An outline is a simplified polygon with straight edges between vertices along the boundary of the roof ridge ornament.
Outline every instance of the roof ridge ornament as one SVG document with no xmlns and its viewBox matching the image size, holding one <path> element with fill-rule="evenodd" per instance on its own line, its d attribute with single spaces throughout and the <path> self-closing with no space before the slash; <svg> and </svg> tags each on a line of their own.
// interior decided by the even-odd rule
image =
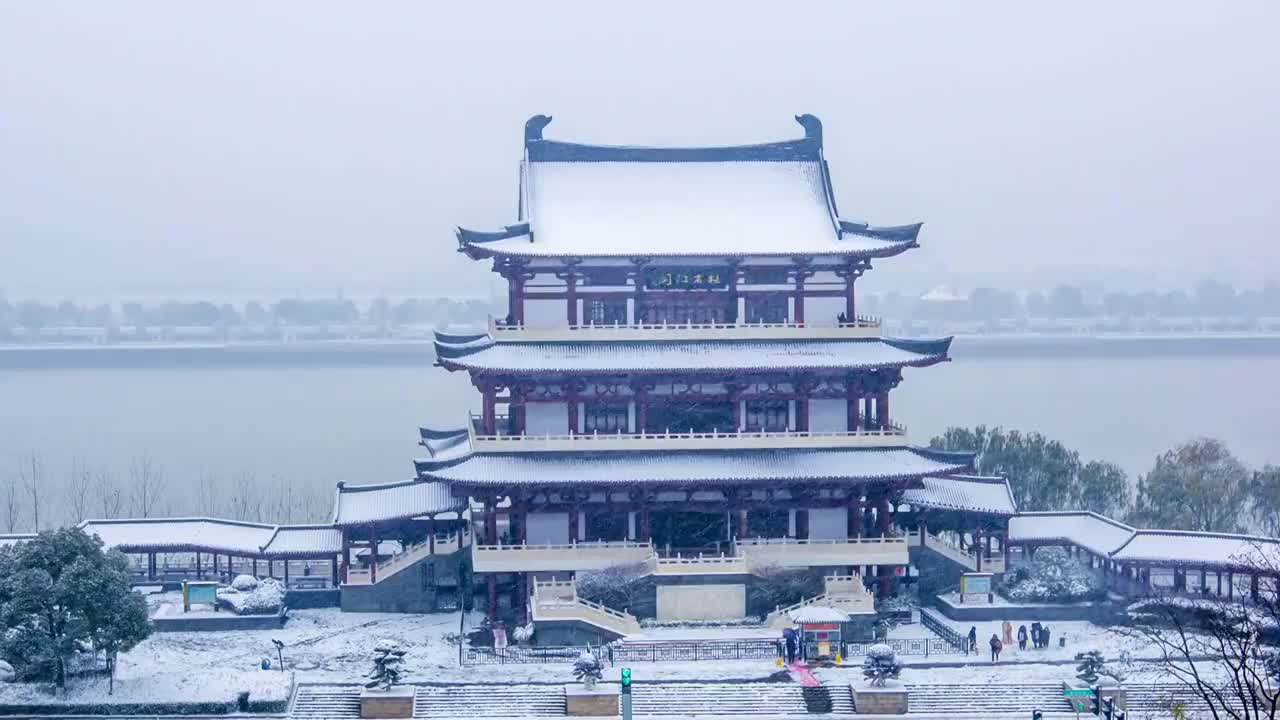
<svg viewBox="0 0 1280 720">
<path fill-rule="evenodd" d="M 798 123 L 805 129 L 805 139 L 815 142 L 820 148 L 822 144 L 822 124 L 819 118 L 814 115 L 805 113 L 794 116 L 797 123 Z"/>
<path fill-rule="evenodd" d="M 542 114 L 538 114 L 529 118 L 525 124 L 524 141 L 526 146 L 532 142 L 543 140 L 543 129 L 552 121 L 553 117 L 549 115 Z"/>
</svg>

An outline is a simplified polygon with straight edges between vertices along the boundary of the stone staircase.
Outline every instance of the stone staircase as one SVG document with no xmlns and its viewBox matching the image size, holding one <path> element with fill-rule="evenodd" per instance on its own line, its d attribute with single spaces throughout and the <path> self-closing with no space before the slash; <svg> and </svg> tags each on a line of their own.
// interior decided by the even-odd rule
<svg viewBox="0 0 1280 720">
<path fill-rule="evenodd" d="M 542 621 L 578 621 L 619 637 L 639 633 L 641 629 L 638 619 L 631 614 L 577 597 L 575 584 L 571 581 L 559 581 L 535 582 L 534 590 L 529 602 L 531 620 L 535 623 Z"/>
<path fill-rule="evenodd" d="M 563 684 L 548 685 L 465 685 L 416 687 L 414 718 L 422 718 L 564 716 L 567 710 Z M 355 685 L 333 686 L 302 685 L 298 689 L 288 717 L 300 720 L 338 720 L 360 718 L 360 687 Z"/>
<path fill-rule="evenodd" d="M 1203 698 L 1183 685 L 1174 683 L 1132 685 L 1126 686 L 1128 708 L 1131 717 L 1172 717 L 1172 707 L 1176 704 L 1181 704 L 1187 718 L 1213 718 L 1209 705 Z"/>
<path fill-rule="evenodd" d="M 564 685 L 463 685 L 459 686 L 421 686 L 417 688 L 414 718 L 446 718 L 469 717 L 483 718 L 521 716 L 563 716 L 567 713 Z"/>
<path fill-rule="evenodd" d="M 377 563 L 376 582 L 380 583 L 391 578 L 404 569 L 412 566 L 421 560 L 432 555 L 432 548 L 429 542 L 424 541 L 404 548 L 403 552 L 394 555 L 385 561 Z M 373 575 L 368 569 L 357 569 L 353 568 L 348 570 L 345 585 L 363 585 L 374 584 Z M 435 548 L 435 554 L 443 554 L 450 549 L 437 544 Z"/>
<path fill-rule="evenodd" d="M 789 613 L 807 606 L 829 607 L 848 614 L 869 614 L 874 612 L 874 595 L 865 589 L 859 576 L 852 575 L 832 576 L 824 577 L 824 593 L 798 602 L 786 607 L 779 607 L 766 617 L 766 624 L 770 627 L 781 629 L 793 625 Z"/>
<path fill-rule="evenodd" d="M 939 715 L 977 713 L 1024 713 L 1029 718 L 1032 710 L 1038 708 L 1045 712 L 1067 712 L 1072 708 L 1062 693 L 1062 683 L 1040 684 L 1010 684 L 996 686 L 984 684 L 962 685 L 954 684 L 906 685 L 909 692 L 909 714 L 934 714 Z"/>
<path fill-rule="evenodd" d="M 908 534 L 908 541 L 909 547 L 920 548 L 931 551 L 951 561 L 960 565 L 969 571 L 977 571 L 976 557 L 961 549 L 953 542 L 947 539 L 931 533 L 924 538 L 918 530 Z M 982 572 L 1003 573 L 1005 570 L 1003 556 L 984 557 L 982 565 Z"/>
<path fill-rule="evenodd" d="M 765 715 L 771 716 L 828 713 L 853 714 L 852 695 L 846 685 L 804 688 L 793 683 L 747 683 L 725 684 L 683 683 L 639 683 L 633 689 L 633 709 L 636 716 L 670 716 L 685 717 L 702 714 L 712 714 L 728 716 Z"/>
</svg>

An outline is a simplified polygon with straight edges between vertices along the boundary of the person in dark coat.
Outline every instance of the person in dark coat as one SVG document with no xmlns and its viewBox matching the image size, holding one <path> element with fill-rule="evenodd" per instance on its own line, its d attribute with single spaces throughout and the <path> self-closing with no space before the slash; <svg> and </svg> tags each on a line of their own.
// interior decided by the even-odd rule
<svg viewBox="0 0 1280 720">
<path fill-rule="evenodd" d="M 991 660 L 993 663 L 998 661 L 1000 652 L 1002 651 L 1003 644 L 998 635 L 994 634 L 990 638 L 989 643 L 991 654 Z"/>
<path fill-rule="evenodd" d="M 1033 648 L 1040 648 L 1041 634 L 1041 624 L 1038 622 L 1034 622 L 1031 627 L 1031 639 Z"/>
<path fill-rule="evenodd" d="M 1050 645 L 1050 631 L 1047 625 L 1041 627 L 1041 640 L 1043 648 L 1048 648 Z"/>
<path fill-rule="evenodd" d="M 785 647 L 786 661 L 788 665 L 794 664 L 796 660 L 797 650 L 797 637 L 796 631 L 792 628 L 785 628 L 783 634 Z"/>
<path fill-rule="evenodd" d="M 1020 651 L 1025 651 L 1029 637 L 1026 625 L 1024 624 L 1019 626 L 1017 633 L 1017 638 L 1018 646 Z"/>
<path fill-rule="evenodd" d="M 976 626 L 972 626 L 968 633 L 969 647 L 969 652 L 973 654 L 978 654 L 977 645 L 977 635 Z"/>
</svg>

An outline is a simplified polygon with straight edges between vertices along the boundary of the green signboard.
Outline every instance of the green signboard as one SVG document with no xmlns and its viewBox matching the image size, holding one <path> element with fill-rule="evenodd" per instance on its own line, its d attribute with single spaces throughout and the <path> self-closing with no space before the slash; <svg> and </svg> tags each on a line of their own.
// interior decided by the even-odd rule
<svg viewBox="0 0 1280 720">
<path fill-rule="evenodd" d="M 1071 688 L 1064 688 L 1063 693 L 1063 697 L 1091 697 L 1093 694 L 1093 690 L 1089 688 L 1083 688 L 1079 689 Z"/>
<path fill-rule="evenodd" d="M 961 578 L 961 594 L 987 594 L 992 592 L 992 575 L 983 573 L 985 574 L 963 574 Z"/>
</svg>

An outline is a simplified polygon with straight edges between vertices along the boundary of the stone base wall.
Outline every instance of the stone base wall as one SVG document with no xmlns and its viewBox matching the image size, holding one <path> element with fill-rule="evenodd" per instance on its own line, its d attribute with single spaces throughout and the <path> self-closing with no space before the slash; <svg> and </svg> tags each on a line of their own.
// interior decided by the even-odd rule
<svg viewBox="0 0 1280 720">
<path fill-rule="evenodd" d="M 707 620 L 741 618 L 746 615 L 746 584 L 682 584 L 678 585 L 658 585 L 656 589 L 657 597 L 657 616 L 659 620 Z"/>
<path fill-rule="evenodd" d="M 908 711 L 909 703 L 907 690 L 903 688 L 871 688 L 855 686 L 851 688 L 854 698 L 856 713 L 860 715 L 905 715 Z"/>
<path fill-rule="evenodd" d="M 413 687 L 395 687 L 388 690 L 366 689 L 362 690 L 360 698 L 360 717 L 364 719 L 394 719 L 413 718 L 415 691 Z"/>
<path fill-rule="evenodd" d="M 619 715 L 619 689 L 615 687 L 607 688 L 601 686 L 588 690 L 580 686 L 565 686 L 567 716 L 612 717 Z"/>
<path fill-rule="evenodd" d="M 279 613 L 270 615 L 251 615 L 239 616 L 226 609 L 217 617 L 206 617 L 191 618 L 178 615 L 152 618 L 152 624 L 157 632 L 208 632 L 258 630 L 271 630 L 283 627 L 287 619 L 287 610 L 282 608 Z"/>
</svg>

